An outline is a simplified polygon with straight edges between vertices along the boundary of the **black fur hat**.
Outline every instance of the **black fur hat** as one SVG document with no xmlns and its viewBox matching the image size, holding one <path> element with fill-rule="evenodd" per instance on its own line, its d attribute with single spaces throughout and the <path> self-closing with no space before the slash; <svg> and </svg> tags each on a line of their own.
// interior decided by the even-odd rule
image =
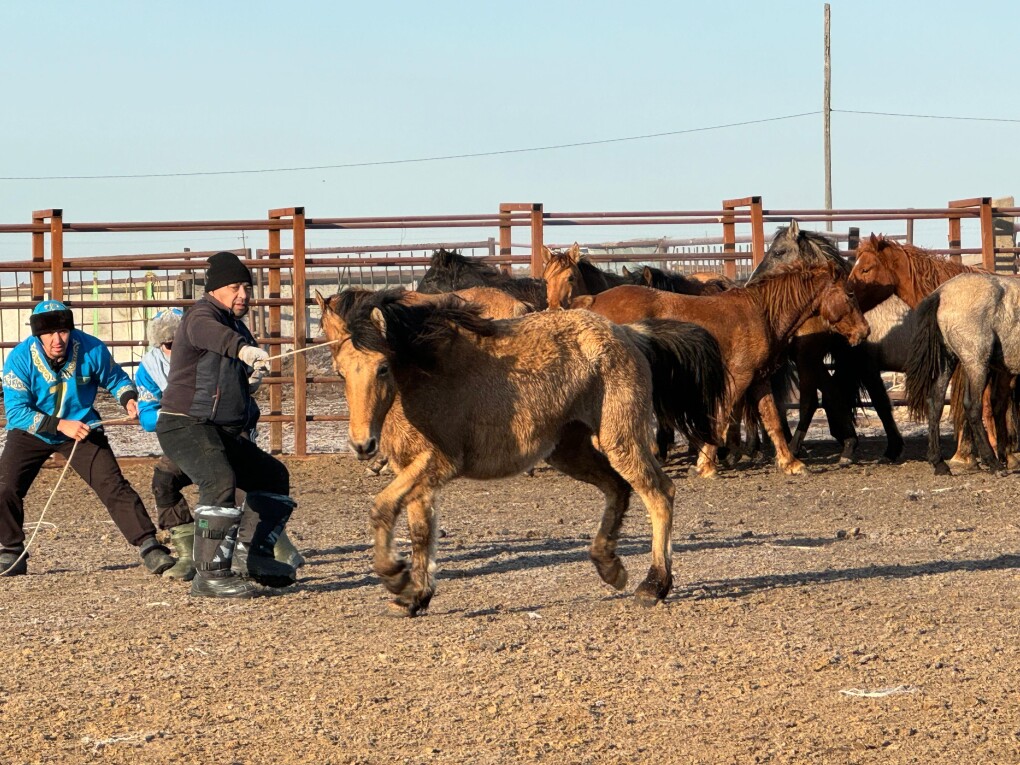
<svg viewBox="0 0 1020 765">
<path fill-rule="evenodd" d="M 34 336 L 52 332 L 65 330 L 69 331 L 74 329 L 74 320 L 72 312 L 62 302 L 54 300 L 41 301 L 34 309 L 30 317 L 30 327 Z"/>
</svg>

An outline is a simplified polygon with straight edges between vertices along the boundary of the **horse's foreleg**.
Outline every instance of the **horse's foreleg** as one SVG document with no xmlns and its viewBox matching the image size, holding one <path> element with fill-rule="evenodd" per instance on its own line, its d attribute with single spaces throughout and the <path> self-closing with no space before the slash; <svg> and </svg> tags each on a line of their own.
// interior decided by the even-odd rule
<svg viewBox="0 0 1020 765">
<path fill-rule="evenodd" d="M 434 505 L 435 493 L 427 486 L 419 486 L 407 499 L 406 504 L 411 546 L 411 563 L 409 580 L 394 602 L 395 607 L 404 611 L 410 616 L 418 615 L 427 609 L 435 591 L 435 553 L 437 516 Z"/>
<path fill-rule="evenodd" d="M 904 445 L 903 438 L 894 419 L 892 405 L 888 393 L 882 380 L 880 371 L 876 365 L 870 362 L 862 373 L 862 381 L 869 395 L 870 400 L 886 432 L 887 446 L 881 461 L 886 462 L 896 462 L 901 457 Z"/>
<path fill-rule="evenodd" d="M 753 385 L 751 394 L 756 403 L 763 423 L 775 447 L 777 464 L 780 470 L 788 475 L 807 473 L 805 465 L 793 455 L 787 443 L 783 437 L 777 409 L 769 385 L 765 382 L 758 382 Z"/>
<path fill-rule="evenodd" d="M 421 479 L 430 462 L 430 454 L 422 453 L 406 467 L 376 496 L 370 516 L 370 523 L 374 537 L 373 569 L 390 592 L 401 593 L 407 585 L 410 577 L 407 560 L 395 553 L 393 544 L 394 524 L 407 497 Z"/>
</svg>

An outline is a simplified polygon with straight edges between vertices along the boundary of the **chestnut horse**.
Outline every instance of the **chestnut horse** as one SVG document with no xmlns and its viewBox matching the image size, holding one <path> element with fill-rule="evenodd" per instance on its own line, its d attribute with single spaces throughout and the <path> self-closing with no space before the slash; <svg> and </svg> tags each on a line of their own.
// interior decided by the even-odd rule
<svg viewBox="0 0 1020 765">
<path fill-rule="evenodd" d="M 542 280 L 527 277 L 515 278 L 478 259 L 464 256 L 458 252 L 441 249 L 433 251 L 430 265 L 417 285 L 417 291 L 423 293 L 447 293 L 467 288 L 480 286 L 496 288 L 505 292 L 537 310 L 544 310 L 546 306 L 546 286 Z"/>
<path fill-rule="evenodd" d="M 911 309 L 916 309 L 923 299 L 948 280 L 965 273 L 988 273 L 983 268 L 961 264 L 935 254 L 923 248 L 873 234 L 859 245 L 856 261 L 850 275 L 850 288 L 855 292 L 863 309 L 868 312 L 891 296 L 896 296 Z M 973 436 L 967 423 L 962 402 L 963 385 L 954 382 L 952 400 L 953 414 L 958 433 L 958 443 L 956 452 L 949 462 L 964 469 L 975 466 Z M 984 412 L 986 432 L 996 433 L 996 444 L 999 438 L 994 426 L 992 408 L 1003 404 L 992 400 L 1007 397 L 1011 379 L 1008 375 L 994 373 L 984 394 Z M 905 371 L 905 367 L 882 367 L 893 371 Z M 1017 464 L 1015 454 L 1008 457 L 1011 465 Z M 915 323 L 912 316 L 909 327 L 913 327 Z"/>
<path fill-rule="evenodd" d="M 804 473 L 807 468 L 791 453 L 783 435 L 769 380 L 782 353 L 797 330 L 813 315 L 820 315 L 855 346 L 868 335 L 868 327 L 853 297 L 847 293 L 845 277 L 832 263 L 811 266 L 796 263 L 786 266 L 778 266 L 752 286 L 732 289 L 714 296 L 690 296 L 664 292 L 640 286 L 619 286 L 595 296 L 582 296 L 573 301 L 572 308 L 586 308 L 621 324 L 652 317 L 679 319 L 696 323 L 708 329 L 719 341 L 730 379 L 717 421 L 716 443 L 721 441 L 728 424 L 732 425 L 735 408 L 749 394 L 776 449 L 778 467 L 786 474 Z M 707 443 L 702 446 L 695 472 L 704 477 L 715 476 L 717 445 Z"/>
<path fill-rule="evenodd" d="M 848 464 L 853 461 L 858 442 L 855 426 L 855 411 L 861 405 L 860 388 L 865 388 L 886 432 L 888 445 L 881 460 L 891 462 L 902 456 L 903 440 L 893 415 L 892 406 L 882 378 L 879 357 L 890 354 L 893 349 L 876 347 L 891 330 L 890 324 L 899 313 L 887 310 L 871 314 L 861 305 L 870 328 L 869 340 L 852 349 L 818 317 L 812 318 L 801 327 L 791 345 L 790 356 L 796 366 L 799 383 L 799 419 L 790 443 L 791 452 L 798 454 L 819 404 L 818 392 L 822 392 L 822 400 L 831 433 L 843 446 L 839 464 Z M 834 240 L 820 233 L 801 229 L 795 220 L 790 225 L 777 231 L 762 261 L 748 280 L 749 285 L 777 264 L 797 262 L 812 264 L 829 262 L 848 275 L 852 267 L 840 253 Z M 831 355 L 834 373 L 829 373 L 825 361 Z M 773 380 L 774 392 L 787 382 Z M 884 330 L 881 337 L 876 335 L 876 329 Z M 904 348 L 900 354 L 905 359 Z"/>
<path fill-rule="evenodd" d="M 950 279 L 921 301 L 916 310 L 918 327 L 907 365 L 907 398 L 911 414 L 920 419 L 927 411 L 928 427 L 928 458 L 938 475 L 951 473 L 941 455 L 939 429 L 946 391 L 951 376 L 959 364 L 965 384 L 963 403 L 979 454 L 986 467 L 994 471 L 1002 471 L 1006 439 L 1000 437 L 997 450 L 992 448 L 982 418 L 982 393 L 994 368 L 1013 378 L 1020 373 L 1020 280 L 987 273 L 967 273 Z M 993 397 L 993 416 L 999 433 L 1006 433 L 1006 401 L 1003 396 Z"/>
<path fill-rule="evenodd" d="M 349 443 L 359 459 L 370 459 L 381 449 L 398 475 L 377 495 L 371 515 L 374 538 L 374 569 L 395 597 L 394 608 L 409 616 L 426 610 L 434 593 L 435 499 L 442 486 L 458 476 L 486 480 L 517 475 L 543 459 L 558 470 L 598 488 L 606 496 L 603 517 L 589 553 L 602 580 L 620 590 L 626 585 L 627 575 L 615 549 L 632 488 L 641 498 L 652 522 L 652 566 L 635 594 L 641 602 L 652 603 L 665 597 L 672 585 L 671 538 L 674 486 L 653 458 L 648 424 L 653 414 L 695 438 L 711 438 L 712 418 L 724 393 L 725 373 L 718 343 L 701 326 L 659 319 L 621 328 L 589 312 L 542 312 L 506 321 L 482 320 L 475 306 L 450 299 L 407 306 L 399 290 L 373 293 L 341 293 L 326 300 L 317 296 L 336 371 L 343 376 L 350 415 Z M 411 544 L 411 564 L 394 552 L 393 524 L 402 508 L 407 510 Z"/>
</svg>

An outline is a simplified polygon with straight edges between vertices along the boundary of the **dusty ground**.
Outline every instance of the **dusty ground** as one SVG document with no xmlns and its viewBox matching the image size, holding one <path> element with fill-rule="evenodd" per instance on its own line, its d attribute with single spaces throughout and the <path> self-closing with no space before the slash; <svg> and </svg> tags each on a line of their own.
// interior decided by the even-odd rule
<svg viewBox="0 0 1020 765">
<path fill-rule="evenodd" d="M 666 602 L 648 611 L 602 585 L 586 556 L 600 505 L 595 491 L 543 468 L 534 476 L 489 483 L 456 482 L 444 493 L 438 593 L 427 616 L 409 621 L 387 616 L 387 596 L 370 570 L 366 508 L 387 477 L 371 477 L 349 456 L 290 460 L 299 506 L 291 532 L 309 560 L 289 594 L 237 604 L 189 600 L 187 586 L 146 576 L 94 497 L 73 473 L 65 480 L 32 552 L 29 577 L 0 580 L 0 763 L 511 763 L 536 760 L 558 763 L 674 762 L 681 763 L 1008 763 L 1020 761 L 1020 712 L 1015 689 L 1020 660 L 1020 539 L 1017 478 L 974 474 L 936 479 L 920 457 L 923 443 L 913 437 L 905 465 L 877 466 L 881 443 L 866 442 L 861 466 L 838 470 L 830 444 L 812 443 L 814 474 L 796 479 L 778 476 L 770 467 L 746 467 L 713 482 L 689 481 L 680 462 L 669 467 L 678 484 L 674 591 Z M 625 524 L 622 550 L 635 586 L 647 567 L 649 530 L 639 502 Z M 50 468 L 31 490 L 27 516 L 34 521 L 60 474 Z M 146 497 L 150 468 L 133 465 L 126 474 Z"/>
</svg>

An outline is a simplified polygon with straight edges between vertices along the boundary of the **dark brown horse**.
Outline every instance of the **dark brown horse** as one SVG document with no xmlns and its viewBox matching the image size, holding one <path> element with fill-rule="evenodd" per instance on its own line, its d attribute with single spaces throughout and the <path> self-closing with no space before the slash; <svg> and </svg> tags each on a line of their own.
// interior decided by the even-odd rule
<svg viewBox="0 0 1020 765">
<path fill-rule="evenodd" d="M 717 294 L 737 286 L 737 282 L 721 274 L 709 272 L 698 272 L 690 274 L 686 274 L 664 270 L 645 265 L 637 275 L 637 282 L 649 287 L 679 294 L 698 295 L 706 295 Z M 624 276 L 631 274 L 624 267 Z"/>
<path fill-rule="evenodd" d="M 417 286 L 417 291 L 423 293 L 445 293 L 473 287 L 491 287 L 504 291 L 537 310 L 544 310 L 546 306 L 546 285 L 542 280 L 527 277 L 515 278 L 484 262 L 477 258 L 469 258 L 455 251 L 440 249 L 433 252 L 430 265 Z"/>
<path fill-rule="evenodd" d="M 690 296 L 674 294 L 639 286 L 619 286 L 595 296 L 575 298 L 571 308 L 583 308 L 599 313 L 615 322 L 626 323 L 653 317 L 679 319 L 696 323 L 708 329 L 719 341 L 730 379 L 725 399 L 719 411 L 717 441 L 721 441 L 737 405 L 749 394 L 776 449 L 778 467 L 787 474 L 805 473 L 805 467 L 790 451 L 783 435 L 769 381 L 780 356 L 799 327 L 812 316 L 819 315 L 855 345 L 867 336 L 868 327 L 854 299 L 847 293 L 845 276 L 832 263 L 809 267 L 801 263 L 777 267 L 753 286 L 732 289 L 714 296 Z M 706 443 L 701 450 L 696 471 L 701 476 L 710 477 L 716 474 L 716 445 Z M 728 447 L 738 448 L 731 438 Z"/>
<path fill-rule="evenodd" d="M 318 295 L 324 333 L 332 342 L 333 367 L 343 376 L 350 416 L 348 441 L 360 460 L 384 452 L 398 475 L 376 498 L 370 518 L 374 532 L 374 568 L 404 614 L 413 615 L 426 609 L 434 593 L 435 499 L 441 487 L 458 476 L 485 480 L 517 475 L 543 458 L 557 470 L 597 487 L 606 496 L 602 519 L 590 553 L 601 579 L 621 590 L 628 578 L 615 549 L 632 488 L 641 497 L 652 522 L 652 566 L 635 595 L 646 603 L 665 598 L 671 586 L 671 538 L 674 486 L 653 458 L 648 424 L 653 414 L 694 438 L 711 437 L 712 420 L 726 385 L 719 345 L 702 327 L 676 321 L 650 321 L 622 328 L 588 312 L 541 312 L 506 321 L 482 320 L 476 307 L 452 299 L 407 306 L 402 292 L 386 291 L 377 293 L 342 293 L 327 300 Z M 411 564 L 394 552 L 393 526 L 398 513 L 406 508 L 411 540 Z"/>
</svg>

